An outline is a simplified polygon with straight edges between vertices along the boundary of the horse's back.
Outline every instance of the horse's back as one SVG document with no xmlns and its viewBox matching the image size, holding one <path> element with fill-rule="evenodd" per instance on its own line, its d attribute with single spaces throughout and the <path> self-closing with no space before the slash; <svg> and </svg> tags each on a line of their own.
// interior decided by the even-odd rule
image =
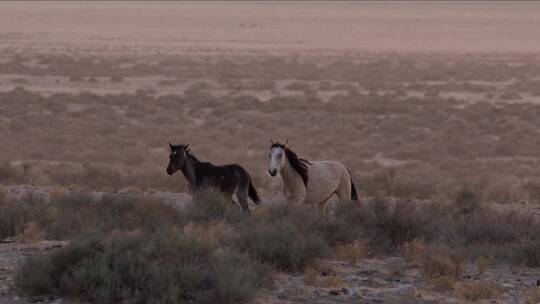
<svg viewBox="0 0 540 304">
<path fill-rule="evenodd" d="M 219 165 L 217 166 L 210 163 L 204 163 L 200 168 L 200 172 L 203 173 L 200 181 L 203 185 L 208 186 L 216 187 L 222 191 L 228 194 L 233 194 L 240 185 L 246 181 L 246 176 L 249 181 L 248 173 L 239 165 L 235 164 Z"/>
<path fill-rule="evenodd" d="M 241 166 L 237 164 L 229 164 L 221 166 L 220 167 L 221 169 L 226 171 L 231 172 L 237 176 L 237 177 L 242 178 L 249 175 L 245 169 Z"/>
<path fill-rule="evenodd" d="M 333 179 L 335 180 L 340 179 L 346 172 L 348 176 L 348 172 L 346 168 L 342 163 L 337 161 L 324 160 L 322 161 L 310 161 L 311 165 L 308 165 L 308 175 L 311 179 L 312 174 L 315 179 L 324 179 L 329 180 Z"/>
</svg>

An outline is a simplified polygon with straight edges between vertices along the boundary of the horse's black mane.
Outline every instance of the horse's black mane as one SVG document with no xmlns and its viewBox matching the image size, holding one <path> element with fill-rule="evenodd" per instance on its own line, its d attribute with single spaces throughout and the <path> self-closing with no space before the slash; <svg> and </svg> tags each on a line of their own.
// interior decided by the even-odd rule
<svg viewBox="0 0 540 304">
<path fill-rule="evenodd" d="M 191 155 L 191 151 L 187 150 L 185 150 L 187 158 L 192 160 L 193 162 L 194 160 L 194 164 L 196 164 L 203 163 L 197 159 L 192 153 Z"/>
<path fill-rule="evenodd" d="M 197 159 L 191 152 L 189 145 L 171 145 L 171 148 L 176 149 L 184 149 L 184 151 L 186 154 L 187 158 L 193 160 L 195 164 L 203 163 Z"/>
<path fill-rule="evenodd" d="M 296 153 L 288 148 L 284 145 L 279 143 L 276 143 L 272 144 L 271 149 L 275 147 L 279 147 L 283 149 L 290 163 L 293 168 L 301 177 L 305 185 L 306 187 L 309 179 L 308 174 L 308 169 L 307 165 L 311 164 L 308 160 L 304 159 L 298 157 Z"/>
</svg>

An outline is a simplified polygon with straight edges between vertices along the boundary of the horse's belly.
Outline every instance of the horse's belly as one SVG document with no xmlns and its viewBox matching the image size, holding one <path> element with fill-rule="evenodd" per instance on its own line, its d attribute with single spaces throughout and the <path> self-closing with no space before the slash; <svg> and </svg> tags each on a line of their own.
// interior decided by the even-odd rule
<svg viewBox="0 0 540 304">
<path fill-rule="evenodd" d="M 312 165 L 309 169 L 309 178 L 308 185 L 304 202 L 310 204 L 315 203 L 319 203 L 325 201 L 333 195 L 337 189 L 339 185 L 340 181 L 340 176 L 336 172 L 332 166 L 330 166 L 325 162 L 319 162 Z"/>
</svg>

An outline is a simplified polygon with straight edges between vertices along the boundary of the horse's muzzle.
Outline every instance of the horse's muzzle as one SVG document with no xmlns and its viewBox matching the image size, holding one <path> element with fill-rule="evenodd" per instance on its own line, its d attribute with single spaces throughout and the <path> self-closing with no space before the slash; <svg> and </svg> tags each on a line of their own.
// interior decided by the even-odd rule
<svg viewBox="0 0 540 304">
<path fill-rule="evenodd" d="M 269 169 L 268 171 L 271 176 L 275 177 L 277 173 L 277 170 L 276 169 L 272 170 Z"/>
</svg>

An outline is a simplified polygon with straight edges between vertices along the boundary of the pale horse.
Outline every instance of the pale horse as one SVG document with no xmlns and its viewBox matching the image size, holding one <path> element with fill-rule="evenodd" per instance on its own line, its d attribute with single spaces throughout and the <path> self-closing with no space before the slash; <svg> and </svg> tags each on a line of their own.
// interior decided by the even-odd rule
<svg viewBox="0 0 540 304">
<path fill-rule="evenodd" d="M 282 189 L 284 196 L 288 203 L 297 205 L 304 204 L 317 204 L 320 211 L 323 212 L 327 202 L 335 193 L 340 201 L 358 201 L 358 195 L 350 174 L 347 168 L 341 163 L 337 161 L 309 161 L 298 157 L 292 150 L 288 148 L 287 143 L 283 144 L 271 140 L 271 144 L 269 156 L 269 174 L 274 177 L 279 173 L 282 179 Z"/>
</svg>

